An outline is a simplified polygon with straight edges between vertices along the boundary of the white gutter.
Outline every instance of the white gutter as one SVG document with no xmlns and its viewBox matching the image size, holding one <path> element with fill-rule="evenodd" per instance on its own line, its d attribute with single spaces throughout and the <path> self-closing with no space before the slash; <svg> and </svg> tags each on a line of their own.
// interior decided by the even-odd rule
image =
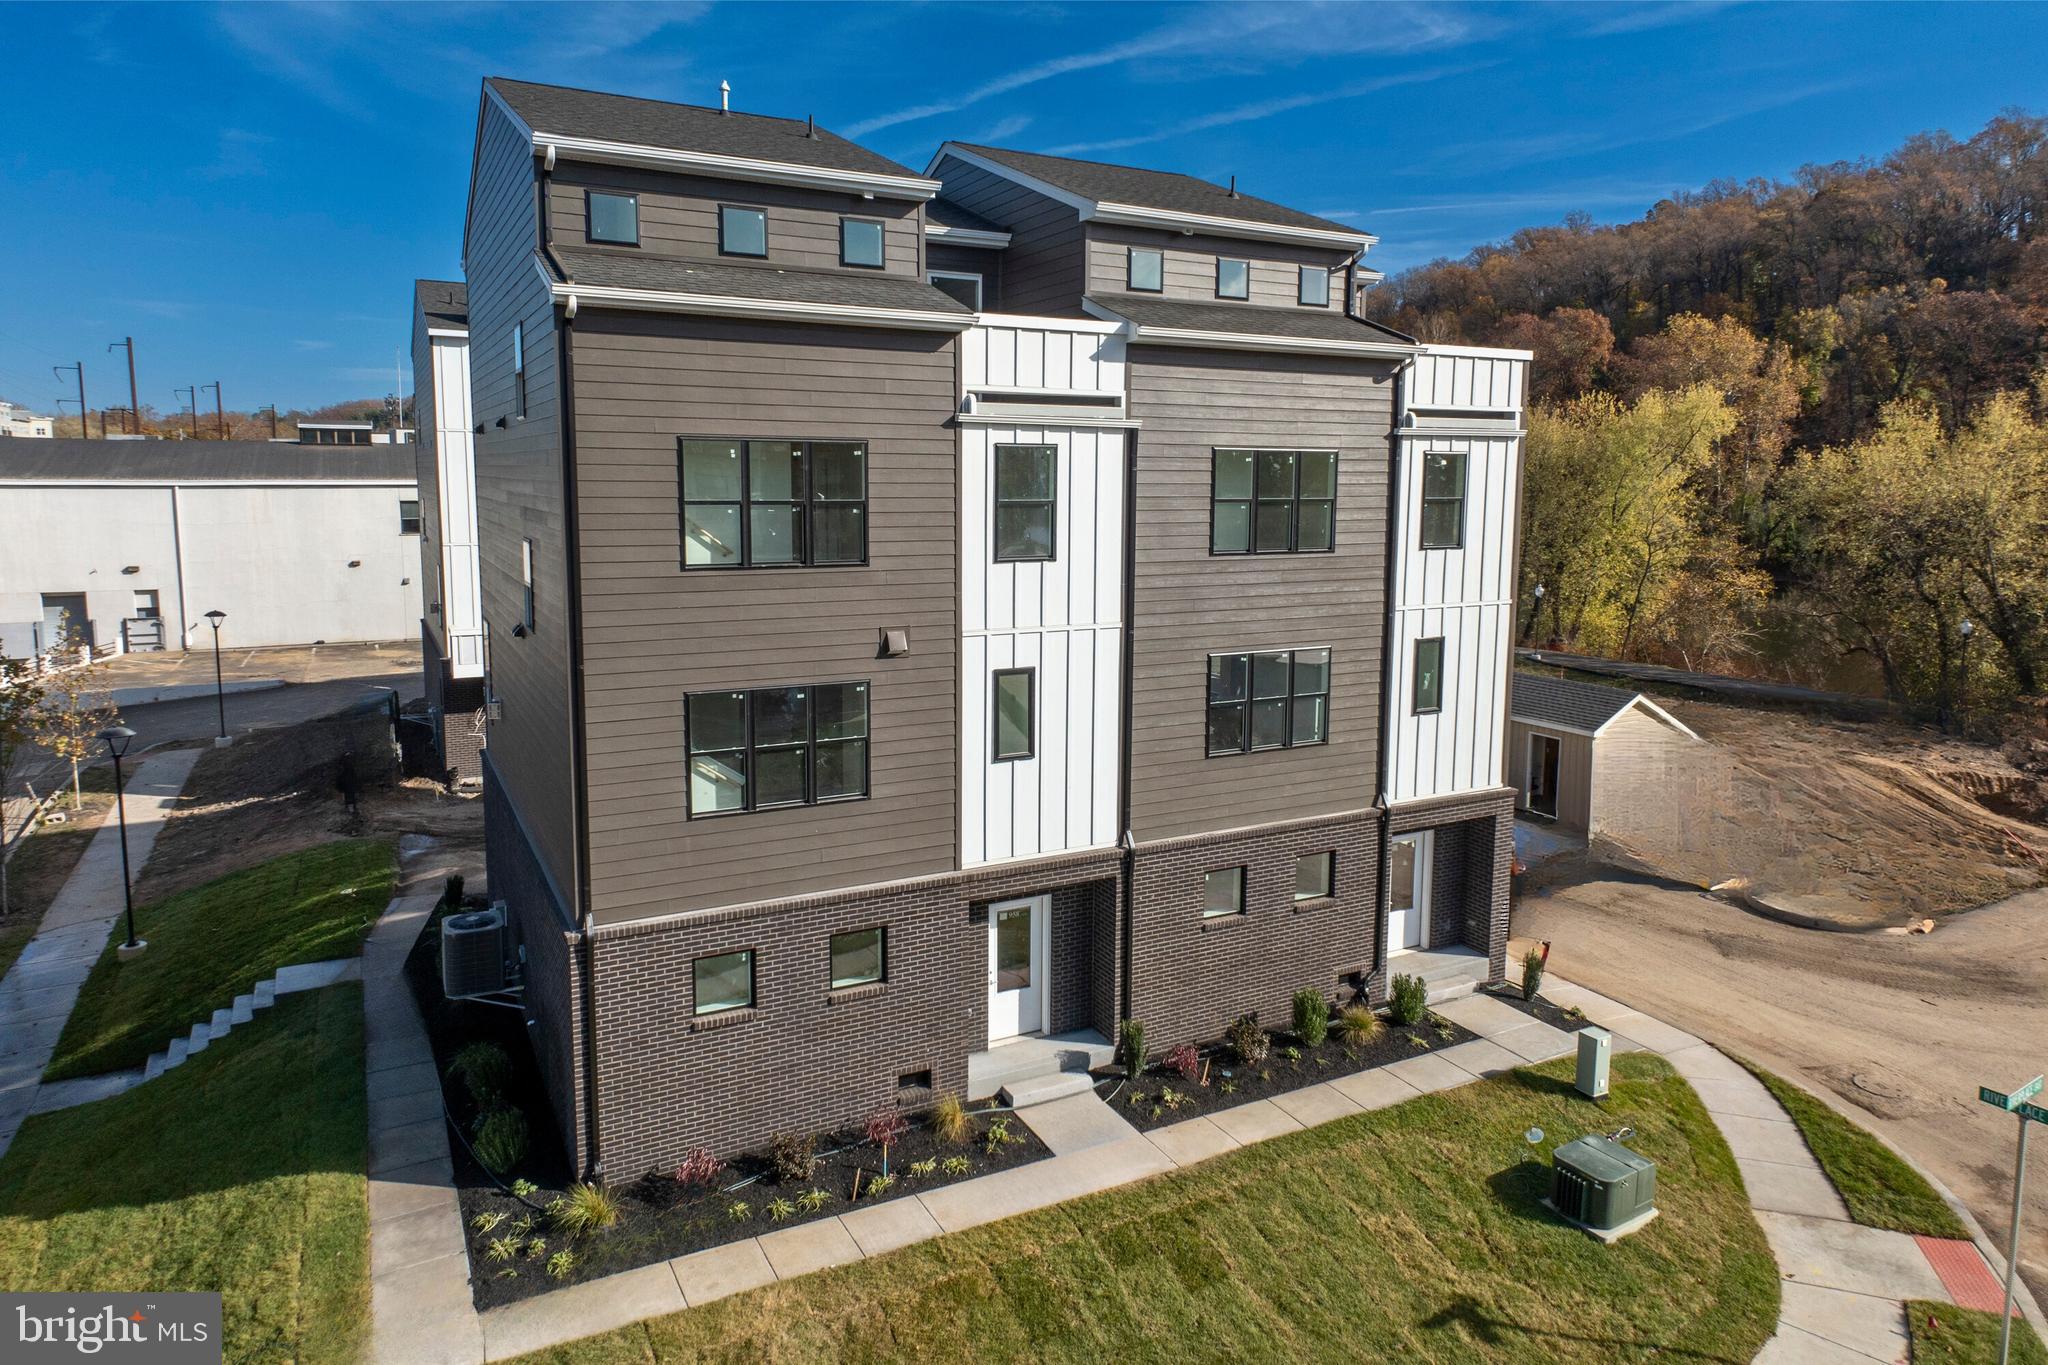
<svg viewBox="0 0 2048 1365">
<path fill-rule="evenodd" d="M 1125 323 L 1127 340 L 1136 343 L 1269 352 L 1339 354 L 1392 358 L 1412 357 L 1422 350 L 1420 345 L 1277 336 L 1143 325 L 1115 313 L 1085 298 L 1081 306 L 1093 316 Z"/>
<path fill-rule="evenodd" d="M 940 182 L 919 177 L 853 171 L 750 158 L 559 135 L 535 129 L 531 134 L 532 145 L 552 157 L 558 152 L 575 160 L 814 188 L 917 201 L 930 200 L 941 190 Z"/>
<path fill-rule="evenodd" d="M 760 299 L 572 284 L 549 283 L 552 296 L 566 306 L 576 301 L 596 306 L 639 311 L 676 312 L 709 316 L 873 326 L 899 329 L 960 332 L 972 325 L 972 316 L 946 312 Z"/>
<path fill-rule="evenodd" d="M 927 221 L 923 231 L 927 238 L 951 245 L 976 248 L 1003 249 L 1011 245 L 1012 235 L 1007 232 L 952 226 Z"/>
</svg>

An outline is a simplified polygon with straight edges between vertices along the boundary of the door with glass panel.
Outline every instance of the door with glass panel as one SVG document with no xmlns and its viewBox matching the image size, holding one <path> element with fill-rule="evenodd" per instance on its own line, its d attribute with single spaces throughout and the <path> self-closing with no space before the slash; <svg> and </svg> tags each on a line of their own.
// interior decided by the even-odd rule
<svg viewBox="0 0 2048 1365">
<path fill-rule="evenodd" d="M 1430 892 L 1431 832 L 1424 832 L 1397 837 L 1390 845 L 1389 889 L 1390 893 L 1387 927 L 1388 955 L 1418 950 L 1426 942 Z"/>
<path fill-rule="evenodd" d="M 1044 1013 L 1049 995 L 1046 974 L 1050 903 L 1049 894 L 991 904 L 989 911 L 990 943 L 990 1043 L 1044 1031 Z"/>
</svg>

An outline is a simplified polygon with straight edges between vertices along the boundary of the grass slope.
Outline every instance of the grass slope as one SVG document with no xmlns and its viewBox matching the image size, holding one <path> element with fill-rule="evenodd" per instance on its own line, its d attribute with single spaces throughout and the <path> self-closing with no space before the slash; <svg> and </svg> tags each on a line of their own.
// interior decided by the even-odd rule
<svg viewBox="0 0 2048 1365">
<path fill-rule="evenodd" d="M 1926 1180 L 1880 1141 L 1808 1092 L 1748 1062 L 1741 1061 L 1787 1111 L 1822 1168 L 1843 1199 L 1853 1220 L 1867 1226 L 1918 1235 L 1969 1240 L 1969 1231 Z"/>
<path fill-rule="evenodd" d="M 85 983 L 44 1076 L 48 1081 L 132 1068 L 282 966 L 359 954 L 364 935 L 389 902 L 394 876 L 393 852 L 385 840 L 354 840 L 325 845 L 277 858 L 137 910 L 137 930 L 150 947 L 139 959 L 122 964 L 115 955 L 122 935 L 116 931 Z"/>
<path fill-rule="evenodd" d="M 226 1360 L 353 1361 L 359 1352 L 368 1312 L 366 1134 L 361 989 L 352 984 L 286 998 L 179 1069 L 122 1096 L 28 1119 L 0 1165 L 0 1289 L 11 1291 L 222 1291 Z"/>
<path fill-rule="evenodd" d="M 41 919 L 100 828 L 101 821 L 112 808 L 112 780 L 110 771 L 88 770 L 82 774 L 83 801 L 81 810 L 72 811 L 68 787 L 52 810 L 67 817 L 62 824 L 46 824 L 20 840 L 7 867 L 8 910 L 0 918 L 0 977 L 10 969 L 40 925 Z"/>
<path fill-rule="evenodd" d="M 1912 1365 L 1996 1365 L 1999 1329 L 1997 1314 L 1959 1308 L 1943 1302 L 1910 1300 L 1906 1304 L 1910 1336 Z M 2014 1365 L 2048 1365 L 2048 1352 L 2029 1324 L 2020 1319 L 2012 1326 L 2010 1359 Z"/>
<path fill-rule="evenodd" d="M 1574 1094 L 1568 1059 L 1257 1144 L 1182 1171 L 601 1335 L 527 1358 L 571 1365 L 611 1362 L 840 1360 L 1231 1361 L 1606 1362 L 1650 1359 L 1747 1363 L 1776 1327 L 1778 1270 L 1749 1209 L 1733 1158 L 1691 1089 L 1657 1057 L 1615 1058 L 1613 1097 L 1602 1107 Z M 1662 1217 L 1619 1245 L 1606 1249 L 1541 1208 L 1549 1171 L 1522 1139 L 1531 1124 L 1545 1128 L 1548 1145 L 1626 1122 L 1638 1126 L 1637 1147 L 1659 1161 Z"/>
</svg>

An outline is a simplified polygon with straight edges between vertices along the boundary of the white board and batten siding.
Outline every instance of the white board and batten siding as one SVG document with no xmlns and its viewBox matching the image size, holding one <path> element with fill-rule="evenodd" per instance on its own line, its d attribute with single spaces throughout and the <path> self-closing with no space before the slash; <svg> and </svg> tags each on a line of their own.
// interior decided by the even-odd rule
<svg viewBox="0 0 2048 1365">
<path fill-rule="evenodd" d="M 987 314 L 962 335 L 962 390 L 968 394 L 983 392 L 1123 398 L 1126 384 L 1126 344 L 1118 324 Z"/>
<path fill-rule="evenodd" d="M 967 426 L 962 428 L 962 862 L 968 866 L 1115 844 L 1116 838 L 1122 641 L 1125 432 L 1116 428 Z M 1003 444 L 1044 444 L 1056 448 L 1055 558 L 1044 562 L 996 563 L 992 551 L 994 449 Z M 991 717 L 993 674 L 1010 667 L 1036 669 L 1033 756 L 995 762 Z"/>
<path fill-rule="evenodd" d="M 442 610 L 452 675 L 461 679 L 483 677 L 482 619 L 468 338 L 432 336 L 431 347 L 434 369 L 434 449 L 438 467 L 440 527 L 434 528 L 442 561 Z"/>
<path fill-rule="evenodd" d="M 1392 802 L 1410 802 L 1499 787 L 1506 779 L 1507 677 L 1514 630 L 1518 502 L 1522 456 L 1521 411 L 1528 353 L 1456 347 L 1433 347 L 1415 360 L 1403 386 L 1399 528 L 1394 595 L 1394 689 L 1386 704 Z M 1460 452 L 1467 458 L 1463 542 L 1459 549 L 1422 549 L 1423 456 L 1429 452 Z M 1444 640 L 1441 709 L 1416 715 L 1414 665 L 1418 642 L 1434 637 Z"/>
</svg>

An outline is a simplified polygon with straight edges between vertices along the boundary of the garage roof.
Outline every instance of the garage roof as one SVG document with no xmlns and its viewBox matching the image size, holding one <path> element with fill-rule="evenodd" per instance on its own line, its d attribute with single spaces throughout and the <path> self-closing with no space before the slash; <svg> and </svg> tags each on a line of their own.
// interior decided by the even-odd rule
<svg viewBox="0 0 2048 1365">
<path fill-rule="evenodd" d="M 1513 675 L 1511 713 L 1515 721 L 1597 737 L 1619 716 L 1632 709 L 1642 709 L 1652 717 L 1691 738 L 1698 738 L 1695 732 L 1643 695 L 1620 688 L 1517 670 Z"/>
</svg>

